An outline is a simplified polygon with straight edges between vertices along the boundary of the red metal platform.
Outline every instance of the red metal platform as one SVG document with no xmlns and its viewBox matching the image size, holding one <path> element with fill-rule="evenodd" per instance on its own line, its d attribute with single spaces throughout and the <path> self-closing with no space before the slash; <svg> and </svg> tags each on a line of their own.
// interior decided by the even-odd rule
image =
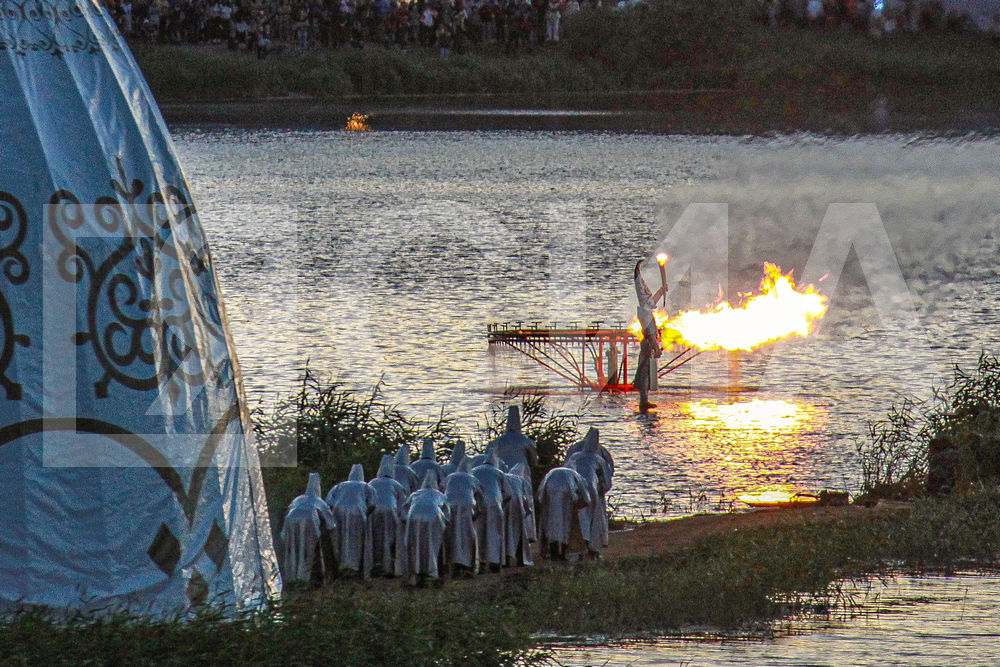
<svg viewBox="0 0 1000 667">
<path fill-rule="evenodd" d="M 488 324 L 487 330 L 489 347 L 505 347 L 516 350 L 545 368 L 581 388 L 615 392 L 627 392 L 633 389 L 628 373 L 629 357 L 638 358 L 639 340 L 621 321 L 613 328 L 604 327 L 602 321 L 593 321 L 590 328 L 579 328 L 579 322 L 571 322 L 566 328 L 554 324 L 548 328 L 541 328 L 541 321 L 532 321 L 530 326 L 524 326 L 524 321 Z M 670 360 L 658 367 L 657 376 L 662 377 L 676 370 L 702 352 L 693 348 L 685 348 L 679 352 L 665 351 L 663 357 Z"/>
</svg>

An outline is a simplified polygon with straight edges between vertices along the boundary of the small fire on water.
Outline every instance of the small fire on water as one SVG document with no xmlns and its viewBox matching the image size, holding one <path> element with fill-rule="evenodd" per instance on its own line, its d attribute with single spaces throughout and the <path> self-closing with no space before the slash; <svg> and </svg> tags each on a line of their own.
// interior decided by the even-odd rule
<svg viewBox="0 0 1000 667">
<path fill-rule="evenodd" d="M 366 114 L 354 113 L 348 119 L 344 129 L 350 131 L 368 131 L 371 129 L 368 123 L 370 117 Z"/>
<path fill-rule="evenodd" d="M 664 346 L 684 345 L 704 350 L 751 350 L 761 345 L 796 335 L 804 337 L 808 335 L 814 321 L 822 317 L 827 309 L 827 297 L 817 292 L 813 286 L 797 289 L 790 272 L 782 275 L 780 267 L 768 262 L 764 264 L 764 274 L 759 293 L 748 298 L 742 305 L 735 307 L 725 300 L 708 311 L 685 311 L 673 318 L 658 309 L 653 312 L 657 326 L 661 329 Z M 641 340 L 642 334 L 639 319 L 634 319 L 629 329 Z"/>
</svg>

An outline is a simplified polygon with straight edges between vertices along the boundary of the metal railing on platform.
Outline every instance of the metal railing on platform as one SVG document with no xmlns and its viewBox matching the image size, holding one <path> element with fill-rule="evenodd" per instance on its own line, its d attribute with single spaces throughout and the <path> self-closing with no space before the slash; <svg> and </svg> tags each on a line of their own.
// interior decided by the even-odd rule
<svg viewBox="0 0 1000 667">
<path fill-rule="evenodd" d="M 632 391 L 634 385 L 629 381 L 628 368 L 631 347 L 640 345 L 637 336 L 620 321 L 613 327 L 605 327 L 602 320 L 593 320 L 590 327 L 581 328 L 579 322 L 568 322 L 565 327 L 555 322 L 542 328 L 542 321 L 536 320 L 491 323 L 487 327 L 488 345 L 513 349 L 533 360 L 544 368 L 583 389 L 618 392 Z M 671 359 L 657 368 L 657 377 L 662 377 L 679 368 L 698 355 L 700 351 L 693 348 L 685 348 L 678 353 L 674 351 L 665 353 Z"/>
</svg>

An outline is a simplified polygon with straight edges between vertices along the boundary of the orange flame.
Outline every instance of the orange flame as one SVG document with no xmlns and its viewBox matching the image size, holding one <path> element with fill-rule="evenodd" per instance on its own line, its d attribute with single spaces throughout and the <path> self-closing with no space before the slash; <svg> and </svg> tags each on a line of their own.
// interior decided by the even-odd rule
<svg viewBox="0 0 1000 667">
<path fill-rule="evenodd" d="M 669 316 L 663 311 L 659 309 L 652 310 L 652 312 L 657 327 L 662 330 L 669 321 Z M 641 342 L 644 337 L 641 324 L 637 318 L 634 318 L 627 329 Z"/>
<path fill-rule="evenodd" d="M 809 334 L 812 323 L 823 316 L 827 309 L 827 297 L 818 293 L 812 285 L 797 291 L 790 272 L 785 276 L 779 267 L 771 263 L 765 263 L 760 293 L 751 297 L 741 306 L 735 307 L 724 301 L 709 311 L 685 311 L 671 319 L 661 311 L 654 311 L 657 325 L 663 333 L 662 338 L 665 345 L 673 344 L 690 346 L 703 350 L 750 350 L 761 345 L 796 335 L 804 337 Z M 641 340 L 641 325 L 635 319 L 629 328 Z"/>
<path fill-rule="evenodd" d="M 368 124 L 369 116 L 365 114 L 355 113 L 348 118 L 347 123 L 344 129 L 351 131 L 369 131 L 370 127 Z"/>
</svg>

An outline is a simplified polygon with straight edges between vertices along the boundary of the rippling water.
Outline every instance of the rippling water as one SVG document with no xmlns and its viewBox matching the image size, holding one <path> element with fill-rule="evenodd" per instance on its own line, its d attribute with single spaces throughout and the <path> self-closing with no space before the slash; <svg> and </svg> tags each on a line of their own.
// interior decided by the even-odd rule
<svg viewBox="0 0 1000 667">
<path fill-rule="evenodd" d="M 1000 282 L 997 278 L 1000 145 L 997 139 L 934 140 L 906 135 L 836 140 L 804 136 L 763 139 L 517 132 L 377 133 L 188 129 L 176 133 L 178 148 L 212 243 L 248 391 L 265 403 L 290 389 L 302 363 L 361 390 L 383 379 L 388 397 L 411 414 L 431 417 L 445 409 L 471 436 L 487 405 L 509 386 L 541 387 L 565 410 L 584 409 L 584 425 L 596 425 L 618 461 L 615 502 L 627 513 L 685 514 L 701 499 L 724 504 L 739 491 L 764 487 L 853 490 L 858 485 L 854 441 L 902 395 L 924 395 L 949 377 L 952 363 L 973 364 L 982 349 L 1000 350 Z M 728 203 L 728 271 L 717 280 L 728 295 L 755 288 L 765 259 L 802 274 L 829 205 L 844 202 L 874 203 L 895 257 L 875 272 L 852 251 L 830 296 L 832 305 L 817 334 L 742 355 L 736 377 L 725 355 L 706 353 L 667 380 L 651 416 L 638 415 L 635 397 L 584 394 L 517 354 L 489 352 L 485 326 L 494 321 L 558 323 L 630 320 L 635 311 L 630 271 L 638 258 L 651 258 L 691 202 Z M 671 285 L 671 308 L 688 307 L 695 288 L 678 279 Z M 693 254 L 718 255 L 718 246 L 694 233 Z M 896 276 L 904 289 L 878 292 Z"/>
<path fill-rule="evenodd" d="M 993 576 L 899 577 L 885 582 L 859 585 L 846 589 L 858 606 L 850 612 L 842 611 L 834 615 L 797 618 L 785 625 L 773 639 L 708 641 L 693 637 L 644 642 L 596 645 L 554 647 L 555 662 L 568 667 L 615 665 L 755 666 L 760 665 L 850 665 L 856 667 L 882 665 L 979 665 L 1000 663 L 1000 577 Z"/>
</svg>

